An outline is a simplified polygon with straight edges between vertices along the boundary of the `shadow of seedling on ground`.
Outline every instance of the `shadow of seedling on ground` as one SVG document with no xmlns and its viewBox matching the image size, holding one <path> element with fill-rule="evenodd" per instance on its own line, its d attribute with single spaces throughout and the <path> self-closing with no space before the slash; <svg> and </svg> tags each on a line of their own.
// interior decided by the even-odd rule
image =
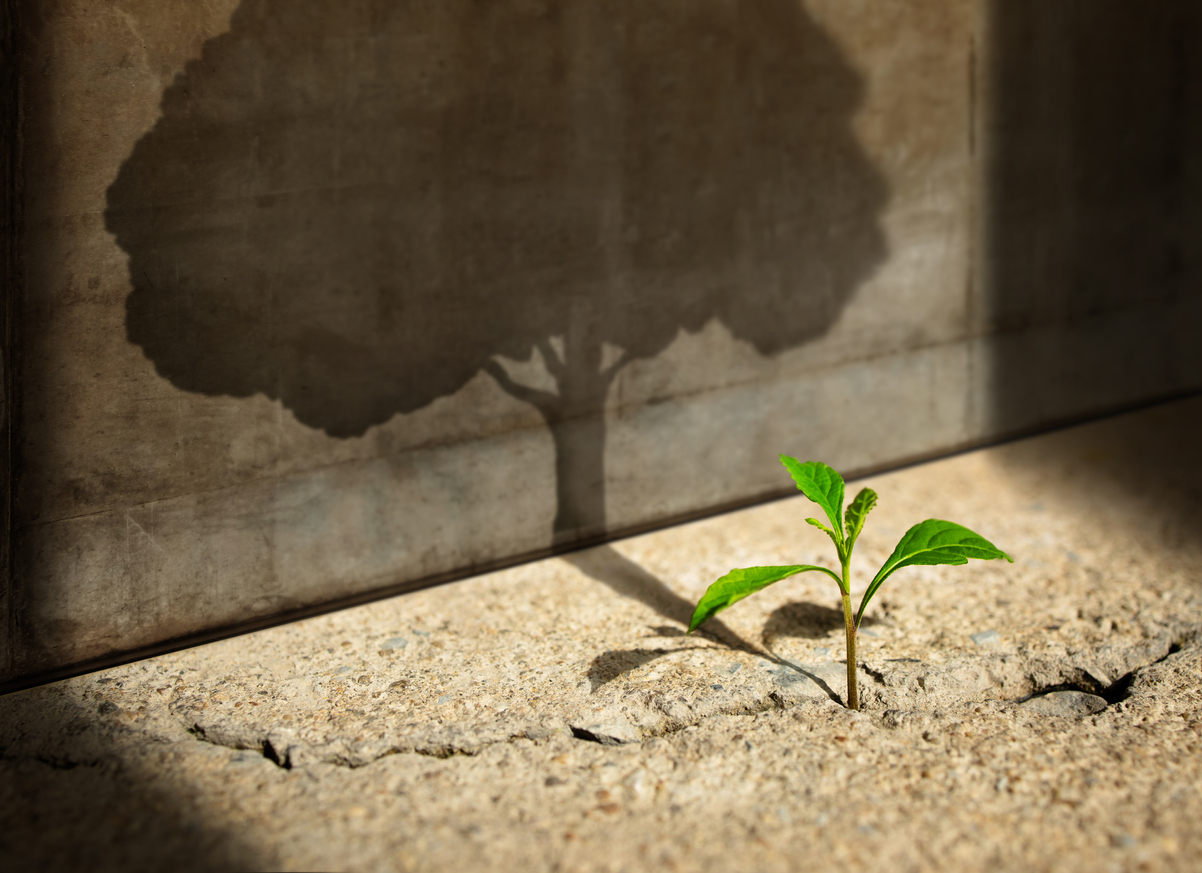
<svg viewBox="0 0 1202 873">
<path fill-rule="evenodd" d="M 822 677 L 801 665 L 781 659 L 777 662 L 782 666 L 769 672 L 779 684 L 786 685 L 801 681 L 801 677 L 807 679 L 816 685 L 833 701 L 843 706 L 847 706 L 847 699 L 830 686 Z"/>
<path fill-rule="evenodd" d="M 649 628 L 656 636 L 668 638 L 683 637 L 687 635 L 686 631 L 679 628 L 666 625 L 657 625 Z"/>
<path fill-rule="evenodd" d="M 826 638 L 833 632 L 843 633 L 845 629 L 844 617 L 841 608 L 826 606 L 811 602 L 793 602 L 781 606 L 772 612 L 766 622 L 760 639 L 765 648 L 770 648 L 774 640 L 781 637 L 817 640 Z M 879 623 L 873 618 L 865 615 L 860 627 L 871 627 Z"/>
<path fill-rule="evenodd" d="M 594 658 L 587 673 L 593 691 L 664 656 L 708 648 L 703 646 L 690 646 L 681 648 L 663 649 L 652 649 L 610 650 Z"/>
<path fill-rule="evenodd" d="M 761 643 L 779 666 L 774 672 L 781 678 L 786 678 L 780 671 L 787 671 L 807 678 L 819 687 L 834 701 L 845 705 L 845 698 L 829 685 L 824 679 L 797 663 L 777 653 L 773 646 L 776 640 L 782 638 L 793 638 L 826 641 L 833 632 L 838 636 L 830 640 L 833 650 L 842 650 L 845 626 L 842 608 L 826 606 L 807 601 L 801 601 L 784 604 L 773 611 L 766 621 L 761 637 Z M 868 628 L 880 623 L 875 619 L 866 615 L 860 624 L 860 628 Z"/>
<path fill-rule="evenodd" d="M 663 581 L 623 555 L 610 545 L 603 546 L 566 555 L 563 559 L 591 578 L 604 584 L 620 595 L 633 599 L 655 610 L 658 614 L 687 628 L 695 608 L 695 604 L 676 593 Z M 745 640 L 719 620 L 712 618 L 698 634 L 734 649 L 762 656 L 762 650 Z M 658 627 L 657 636 L 683 635 L 682 629 Z"/>
<path fill-rule="evenodd" d="M 566 555 L 562 558 L 591 578 L 604 584 L 620 595 L 639 601 L 680 626 L 657 626 L 652 629 L 657 637 L 684 637 L 695 605 L 672 590 L 661 580 L 610 546 L 606 545 Z M 688 646 L 677 648 L 639 648 L 628 650 L 609 650 L 593 659 L 587 674 L 594 690 L 663 656 L 708 648 L 703 646 Z M 745 652 L 770 661 L 782 669 L 793 670 L 812 679 L 838 700 L 822 681 L 796 665 L 744 639 L 718 619 L 710 619 L 695 635 L 710 640 L 730 649 Z M 842 613 L 838 612 L 839 627 L 842 627 Z"/>
</svg>

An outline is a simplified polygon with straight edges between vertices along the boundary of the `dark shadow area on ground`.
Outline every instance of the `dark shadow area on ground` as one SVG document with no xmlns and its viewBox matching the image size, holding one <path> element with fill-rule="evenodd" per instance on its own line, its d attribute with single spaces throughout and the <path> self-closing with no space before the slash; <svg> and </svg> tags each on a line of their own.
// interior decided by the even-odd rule
<svg viewBox="0 0 1202 873">
<path fill-rule="evenodd" d="M 672 649 L 648 649 L 642 648 L 627 650 L 614 650 L 608 651 L 594 658 L 587 673 L 593 691 L 614 680 L 662 657 L 703 648 L 698 645 Z"/>
<path fill-rule="evenodd" d="M 680 628 L 666 625 L 657 625 L 649 628 L 657 637 L 677 638 L 686 636 L 686 631 Z"/>
<path fill-rule="evenodd" d="M 999 331 L 993 350 L 992 410 L 995 433 L 1008 434 L 1088 417 L 1202 388 L 1202 159 L 1202 7 L 1194 0 L 1134 4 L 1119 0 L 995 0 L 990 4 L 982 83 L 986 180 L 982 258 L 985 329 Z M 1129 453 L 1114 460 L 1153 472 L 1161 459 Z"/>
<path fill-rule="evenodd" d="M 678 623 L 682 632 L 687 629 L 696 605 L 673 591 L 660 579 L 623 555 L 611 546 L 605 545 L 564 555 L 563 559 L 591 578 L 606 585 L 616 593 L 635 600 L 649 607 L 665 618 Z M 719 619 L 714 618 L 705 623 L 704 628 L 699 628 L 695 633 L 717 641 L 731 648 L 762 655 L 762 651 L 731 630 Z"/>
<path fill-rule="evenodd" d="M 787 686 L 800 681 L 802 678 L 807 679 L 818 687 L 834 702 L 845 705 L 845 696 L 834 690 L 828 682 L 810 669 L 811 665 L 798 664 L 781 658 L 778 662 L 781 666 L 771 672 L 775 677 L 777 682 Z"/>
<path fill-rule="evenodd" d="M 344 439 L 453 395 L 481 372 L 542 414 L 555 440 L 557 488 L 556 543 L 568 543 L 605 532 L 605 404 L 613 379 L 630 361 L 655 358 L 679 336 L 716 321 L 764 355 L 774 355 L 823 335 L 887 254 L 878 220 L 888 192 L 850 126 L 863 92 L 862 78 L 800 4 L 791 0 L 477 3 L 400 0 L 244 0 L 231 18 L 231 31 L 210 41 L 163 95 L 161 120 L 137 144 L 108 191 L 106 226 L 129 257 L 128 339 L 179 389 L 208 395 L 276 398 L 305 425 Z M 544 366 L 551 388 L 519 383 L 503 363 L 535 359 Z M 482 424 L 467 416 L 444 441 L 471 438 Z"/>
<path fill-rule="evenodd" d="M 213 871 L 272 868 L 279 862 L 205 820 L 207 803 L 190 793 L 165 747 L 137 736 L 127 724 L 139 714 L 122 710 L 120 690 L 81 702 L 58 686 L 45 686 L 0 697 L 0 844 L 0 854 L 9 870 L 102 871 L 160 870 Z M 261 754 L 249 751 L 244 754 L 261 764 Z"/>
<path fill-rule="evenodd" d="M 1034 440 L 1017 442 L 996 450 L 995 459 L 1011 468 L 1016 476 L 1038 476 L 1041 469 L 1054 470 L 1058 481 L 1070 483 L 1041 502 L 1040 509 L 1072 507 L 1079 511 L 1103 513 L 1121 519 L 1158 548 L 1174 551 L 1202 550 L 1202 397 L 1196 396 L 1075 428 L 1069 428 Z"/>
<path fill-rule="evenodd" d="M 661 580 L 608 545 L 566 554 L 563 559 L 591 578 L 608 586 L 616 593 L 644 604 L 666 618 L 679 623 L 679 627 L 657 626 L 652 629 L 657 637 L 681 637 L 687 628 L 696 604 L 675 593 Z M 695 647 L 671 648 L 644 648 L 607 651 L 593 659 L 588 672 L 593 691 L 605 684 L 658 658 Z M 799 666 L 742 638 L 717 618 L 711 618 L 694 634 L 719 643 L 728 648 L 749 653 L 812 679 L 829 692 L 826 685 Z M 838 612 L 839 626 L 842 627 L 842 613 Z M 872 622 L 866 618 L 865 625 Z"/>
<path fill-rule="evenodd" d="M 762 637 L 765 647 L 770 646 L 773 639 L 781 637 L 787 637 L 817 640 L 826 638 L 831 632 L 836 631 L 842 635 L 845 629 L 844 615 L 841 607 L 825 606 L 811 602 L 802 601 L 785 604 L 774 610 L 770 615 L 764 626 Z M 870 627 L 878 623 L 870 616 L 864 616 L 861 627 Z"/>
<path fill-rule="evenodd" d="M 696 605 L 674 592 L 660 579 L 610 546 L 604 545 L 564 555 L 563 559 L 591 578 L 604 584 L 618 594 L 635 600 L 654 610 L 663 617 L 678 623 L 678 627 L 660 626 L 653 629 L 658 637 L 683 636 Z M 606 684 L 661 657 L 698 647 L 684 647 L 671 649 L 649 648 L 605 651 L 591 662 L 588 675 L 593 691 Z M 730 648 L 768 657 L 766 653 L 740 637 L 718 619 L 712 619 L 694 634 L 719 642 Z"/>
<path fill-rule="evenodd" d="M 564 560 L 589 577 L 613 589 L 617 593 L 650 607 L 662 616 L 680 624 L 680 631 L 688 630 L 692 612 L 697 605 L 674 592 L 658 577 L 644 569 L 612 546 L 598 546 L 584 551 L 565 554 Z M 760 654 L 757 648 L 730 629 L 717 618 L 711 618 L 696 633 L 741 651 Z"/>
</svg>

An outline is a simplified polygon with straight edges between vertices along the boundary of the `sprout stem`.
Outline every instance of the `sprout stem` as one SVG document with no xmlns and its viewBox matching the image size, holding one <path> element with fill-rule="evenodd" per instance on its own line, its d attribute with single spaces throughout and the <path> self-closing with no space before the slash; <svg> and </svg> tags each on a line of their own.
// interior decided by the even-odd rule
<svg viewBox="0 0 1202 873">
<path fill-rule="evenodd" d="M 847 679 L 847 707 L 853 710 L 859 710 L 859 704 L 856 669 L 856 626 L 853 615 L 850 597 L 849 562 L 843 562 L 843 573 L 842 600 L 846 631 Z"/>
</svg>

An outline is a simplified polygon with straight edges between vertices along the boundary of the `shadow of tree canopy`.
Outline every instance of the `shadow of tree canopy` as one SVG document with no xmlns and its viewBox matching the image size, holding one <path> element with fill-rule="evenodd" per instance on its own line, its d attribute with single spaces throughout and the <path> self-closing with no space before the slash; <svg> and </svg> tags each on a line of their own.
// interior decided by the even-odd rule
<svg viewBox="0 0 1202 873">
<path fill-rule="evenodd" d="M 227 33 L 211 40 L 163 95 L 161 120 L 137 144 L 108 191 L 106 226 L 129 257 L 128 339 L 179 389 L 208 395 L 276 398 L 306 425 L 344 439 L 455 393 L 480 372 L 541 413 L 555 438 L 558 542 L 604 531 L 604 403 L 616 375 L 631 360 L 656 358 L 682 331 L 696 332 L 715 319 L 763 355 L 774 355 L 823 335 L 886 252 L 877 218 L 888 192 L 854 137 L 850 124 L 863 90 L 858 76 L 796 0 L 533 0 L 511 3 L 399 0 L 243 0 Z M 500 359 L 529 362 L 537 354 L 556 387 L 551 391 L 518 382 Z"/>
</svg>

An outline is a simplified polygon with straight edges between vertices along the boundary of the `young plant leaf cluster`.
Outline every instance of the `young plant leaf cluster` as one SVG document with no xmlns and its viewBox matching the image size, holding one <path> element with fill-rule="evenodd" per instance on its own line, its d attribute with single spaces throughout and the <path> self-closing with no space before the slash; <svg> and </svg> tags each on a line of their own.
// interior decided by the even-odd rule
<svg viewBox="0 0 1202 873">
<path fill-rule="evenodd" d="M 959 524 L 935 519 L 924 520 L 908 530 L 869 584 L 853 618 L 851 601 L 850 568 L 852 553 L 869 513 L 877 503 L 877 493 L 864 487 L 844 510 L 845 484 L 841 474 L 824 463 L 812 461 L 803 463 L 782 454 L 780 459 L 803 494 L 820 507 L 829 522 L 829 526 L 817 518 L 807 518 L 807 522 L 825 532 L 834 543 L 841 572 L 814 565 L 797 565 L 735 569 L 714 582 L 699 601 L 689 626 L 690 633 L 711 617 L 742 599 L 778 581 L 808 571 L 823 572 L 834 580 L 841 590 L 847 643 L 848 708 L 859 709 L 856 669 L 856 635 L 868 604 L 887 578 L 903 567 L 917 565 L 965 564 L 970 559 L 1013 559 L 984 538 Z"/>
</svg>

